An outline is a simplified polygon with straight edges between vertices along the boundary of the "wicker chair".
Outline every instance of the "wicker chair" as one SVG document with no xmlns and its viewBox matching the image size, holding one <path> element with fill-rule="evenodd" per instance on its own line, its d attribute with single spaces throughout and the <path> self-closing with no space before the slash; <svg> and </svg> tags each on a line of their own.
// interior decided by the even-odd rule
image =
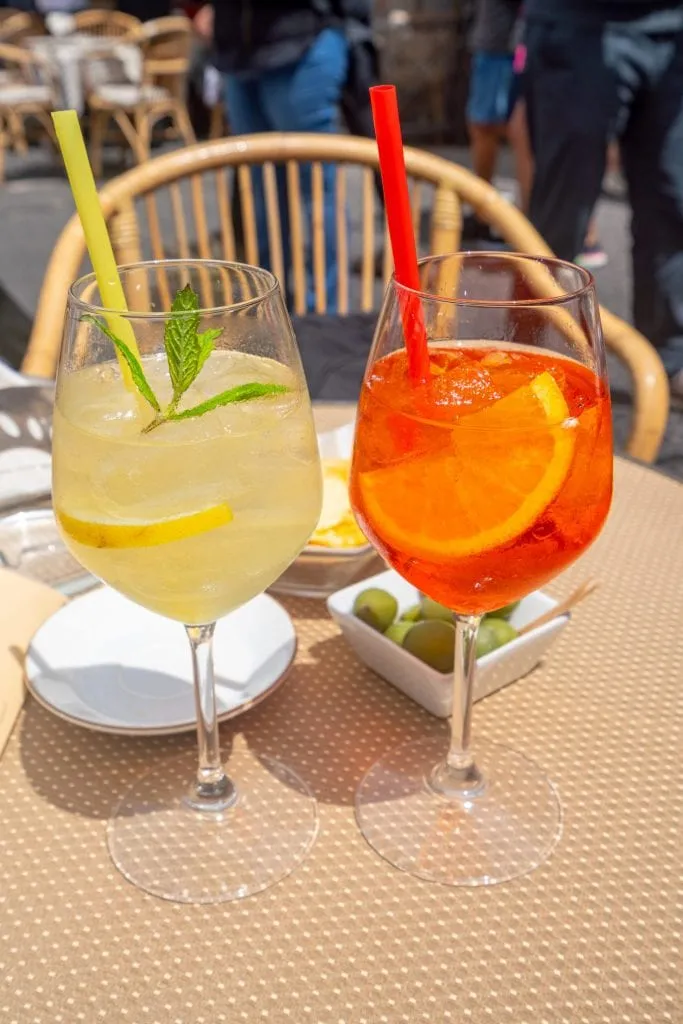
<svg viewBox="0 0 683 1024">
<path fill-rule="evenodd" d="M 17 14 L 23 13 L 19 9 L 10 7 L 0 7 L 0 27 L 10 18 L 14 17 Z"/>
<path fill-rule="evenodd" d="M 47 34 L 47 32 L 43 18 L 37 13 L 20 11 L 0 21 L 0 42 L 15 45 L 22 45 L 25 39 L 34 36 L 39 36 Z"/>
<path fill-rule="evenodd" d="M 187 18 L 179 16 L 152 20 L 142 25 L 139 40 L 143 57 L 143 74 L 141 83 L 107 83 L 96 86 L 88 93 L 88 107 L 90 115 L 90 151 L 94 174 L 99 177 L 102 173 L 102 151 L 107 123 L 113 119 L 129 144 L 138 162 L 142 163 L 149 158 L 152 130 L 159 120 L 169 117 L 173 126 L 172 137 L 180 138 L 187 144 L 194 143 L 195 137 L 186 103 L 186 90 L 193 37 L 191 22 Z"/>
<path fill-rule="evenodd" d="M 142 22 L 133 15 L 115 10 L 95 9 L 89 9 L 78 12 L 74 15 L 74 31 L 86 35 L 107 38 L 135 38 L 142 32 Z"/>
<path fill-rule="evenodd" d="M 0 59 L 9 77 L 0 81 L 0 183 L 4 180 L 5 151 L 11 144 L 19 153 L 26 153 L 28 147 L 24 123 L 30 119 L 38 120 L 50 142 L 56 142 L 50 113 L 58 104 L 58 95 L 49 65 L 38 55 L 17 46 L 0 43 Z"/>
<path fill-rule="evenodd" d="M 311 261 L 317 312 L 326 312 L 322 161 L 337 164 L 338 312 L 371 311 L 377 306 L 378 290 L 375 286 L 375 181 L 377 151 L 373 140 L 342 136 L 270 133 L 217 140 L 174 151 L 110 181 L 100 196 L 119 264 L 167 256 L 235 259 L 238 255 L 231 216 L 229 168 L 234 168 L 243 221 L 244 259 L 259 264 L 251 165 L 262 165 L 273 267 L 279 278 L 284 274 L 275 163 L 286 165 L 291 243 L 294 312 L 306 311 L 305 235 L 300 188 L 300 165 L 311 162 L 313 196 Z M 461 201 L 471 204 L 482 218 L 496 228 L 515 251 L 548 255 L 551 251 L 525 217 L 490 186 L 465 169 L 434 155 L 408 147 L 405 152 L 416 229 L 423 207 L 430 211 L 428 252 L 451 252 L 460 248 Z M 635 385 L 635 416 L 628 447 L 629 454 L 648 462 L 656 457 L 667 422 L 669 395 L 667 378 L 657 352 L 641 334 L 606 310 L 601 310 L 606 341 L 628 367 Z M 84 263 L 85 243 L 78 219 L 74 216 L 60 235 L 48 266 L 23 371 L 46 377 L 55 375 L 68 287 Z M 359 293 L 351 303 L 346 199 L 349 174 L 361 175 L 362 250 Z M 386 280 L 392 271 L 390 246 L 384 242 L 383 275 Z"/>
</svg>

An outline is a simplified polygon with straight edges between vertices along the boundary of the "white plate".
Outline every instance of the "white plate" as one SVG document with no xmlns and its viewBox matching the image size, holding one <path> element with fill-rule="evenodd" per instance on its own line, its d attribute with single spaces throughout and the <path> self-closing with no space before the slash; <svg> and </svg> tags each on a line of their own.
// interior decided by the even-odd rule
<svg viewBox="0 0 683 1024">
<path fill-rule="evenodd" d="M 330 596 L 327 602 L 328 610 L 341 629 L 346 639 L 361 660 L 377 673 L 436 716 L 444 718 L 450 716 L 452 707 L 452 685 L 450 676 L 440 673 L 354 616 L 352 610 L 356 596 L 366 588 L 377 587 L 394 595 L 399 605 L 399 614 L 416 603 L 419 598 L 418 591 L 394 571 L 390 570 L 347 587 Z M 514 640 L 478 660 L 475 684 L 474 700 L 478 700 L 527 675 L 545 655 L 556 636 L 568 623 L 570 616 L 566 613 Z M 555 607 L 557 602 L 541 591 L 536 591 L 524 598 L 511 616 L 511 623 L 518 629 Z"/>
<path fill-rule="evenodd" d="M 87 728 L 115 734 L 158 735 L 188 731 L 196 726 L 189 643 L 182 625 L 145 609 L 104 586 L 65 605 L 41 626 L 32 640 L 26 656 L 26 674 L 29 690 L 41 704 L 60 716 Z M 218 721 L 222 721 L 250 708 L 278 686 L 286 675 L 296 652 L 296 636 L 290 616 L 274 599 L 262 594 L 217 623 L 214 648 Z"/>
</svg>

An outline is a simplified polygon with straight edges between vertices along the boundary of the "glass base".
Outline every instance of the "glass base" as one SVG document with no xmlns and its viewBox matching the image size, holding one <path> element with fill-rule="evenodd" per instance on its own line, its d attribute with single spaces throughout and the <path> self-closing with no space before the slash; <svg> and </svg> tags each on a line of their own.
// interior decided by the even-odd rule
<svg viewBox="0 0 683 1024">
<path fill-rule="evenodd" d="M 175 902 L 207 904 L 234 900 L 256 893 L 280 881 L 302 862 L 313 845 L 318 829 L 317 803 L 310 790 L 294 771 L 270 757 L 256 754 L 244 745 L 235 746 L 224 766 L 237 796 L 228 808 L 214 810 L 193 808 L 190 784 L 196 773 L 196 752 L 163 763 L 139 779 L 123 798 L 107 828 L 108 848 L 114 864 L 130 882 L 149 893 Z"/>
<path fill-rule="evenodd" d="M 381 856 L 397 868 L 421 878 L 451 886 L 476 886 L 500 883 L 530 872 L 548 857 L 561 836 L 562 812 L 557 792 L 540 767 L 516 751 L 501 745 L 483 742 L 476 745 L 477 783 L 458 794 L 454 789 L 447 797 L 434 786 L 441 773 L 435 770 L 445 756 L 448 742 L 439 735 L 421 738 L 391 752 L 373 766 L 362 781 L 356 796 L 356 816 L 364 837 Z"/>
</svg>

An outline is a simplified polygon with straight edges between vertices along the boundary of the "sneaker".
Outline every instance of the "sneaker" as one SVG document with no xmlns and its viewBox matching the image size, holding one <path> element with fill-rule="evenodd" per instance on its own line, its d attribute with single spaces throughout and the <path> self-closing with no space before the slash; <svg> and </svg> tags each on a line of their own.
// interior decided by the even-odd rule
<svg viewBox="0 0 683 1024">
<path fill-rule="evenodd" d="M 609 262 L 609 258 L 607 254 L 602 248 L 600 244 L 596 243 L 595 245 L 587 246 L 576 258 L 575 262 L 581 266 L 588 270 L 597 270 L 606 266 Z"/>
<path fill-rule="evenodd" d="M 617 170 L 610 170 L 605 173 L 602 184 L 602 192 L 606 197 L 616 200 L 623 200 L 627 198 L 627 185 L 624 177 L 621 171 Z"/>
</svg>

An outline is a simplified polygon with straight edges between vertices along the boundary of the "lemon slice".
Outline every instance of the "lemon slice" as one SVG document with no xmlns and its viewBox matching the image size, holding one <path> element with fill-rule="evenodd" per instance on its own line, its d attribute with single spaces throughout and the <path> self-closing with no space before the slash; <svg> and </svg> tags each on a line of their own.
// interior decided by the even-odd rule
<svg viewBox="0 0 683 1024">
<path fill-rule="evenodd" d="M 323 479 L 323 501 L 321 513 L 317 527 L 309 541 L 310 545 L 329 548 L 349 548 L 365 546 L 368 542 L 356 522 L 350 505 L 349 488 L 350 460 L 328 459 L 322 461 Z"/>
<path fill-rule="evenodd" d="M 153 522 L 109 523 L 94 522 L 74 517 L 56 509 L 56 516 L 63 530 L 71 539 L 85 546 L 110 549 L 134 548 L 156 546 L 193 537 L 231 522 L 233 518 L 232 510 L 225 502 L 199 512 Z"/>
<path fill-rule="evenodd" d="M 350 504 L 348 488 L 350 466 L 347 460 L 324 460 L 322 464 L 323 482 L 323 498 L 322 507 L 316 530 L 324 531 L 334 527 L 350 512 Z"/>
<path fill-rule="evenodd" d="M 450 443 L 435 452 L 362 474 L 359 481 L 365 516 L 379 539 L 404 554 L 436 561 L 474 556 L 508 543 L 531 528 L 558 495 L 572 466 L 576 432 L 569 420 L 569 409 L 559 386 L 550 372 L 544 372 L 522 387 L 484 409 L 463 418 L 450 434 Z"/>
</svg>

